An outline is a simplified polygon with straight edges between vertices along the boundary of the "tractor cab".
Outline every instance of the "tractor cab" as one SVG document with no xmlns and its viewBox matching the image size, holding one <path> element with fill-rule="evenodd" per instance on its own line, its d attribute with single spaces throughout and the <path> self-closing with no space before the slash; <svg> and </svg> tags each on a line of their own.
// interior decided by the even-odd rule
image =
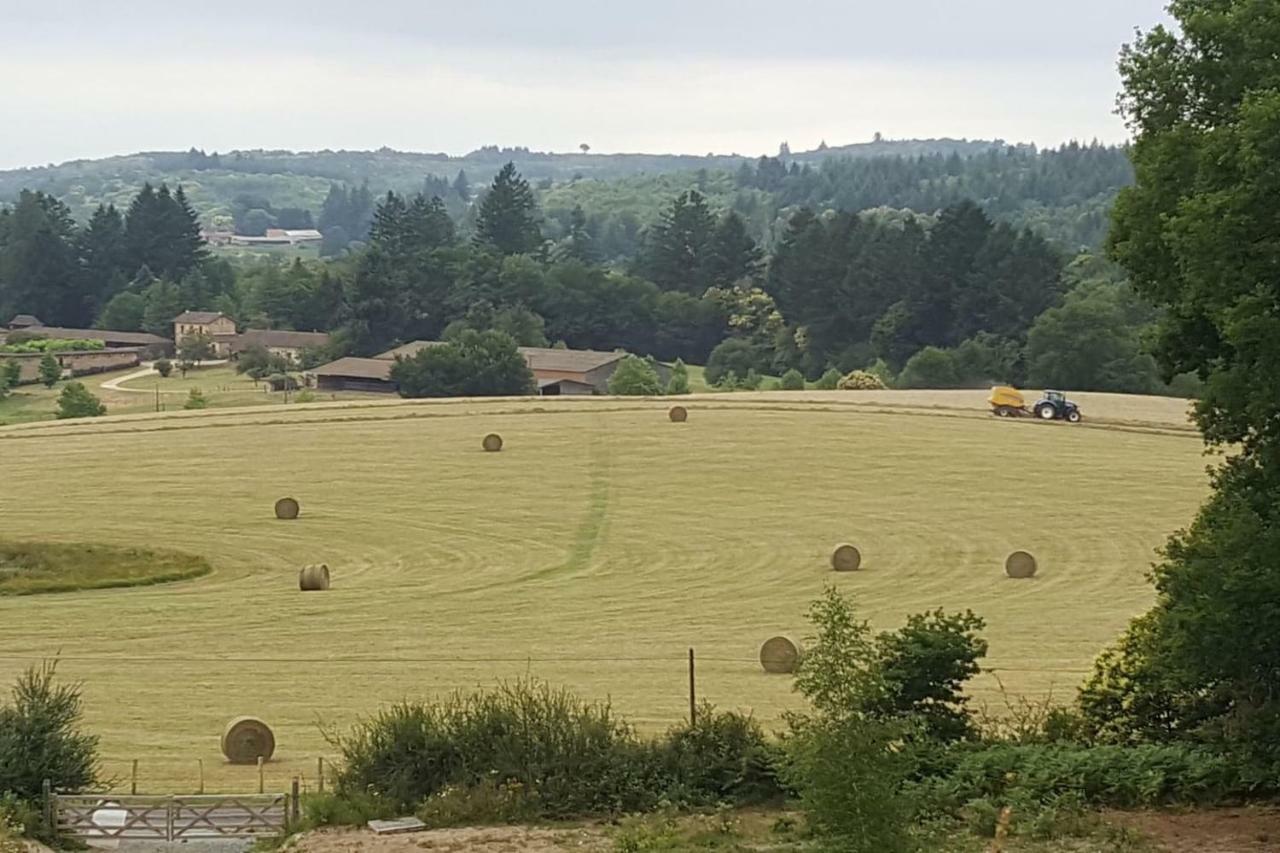
<svg viewBox="0 0 1280 853">
<path fill-rule="evenodd" d="M 1065 420 L 1075 424 L 1081 420 L 1081 414 L 1079 408 L 1075 403 L 1068 400 L 1062 391 L 1046 390 L 1042 399 L 1038 401 L 1033 410 L 1036 416 L 1043 420 Z"/>
</svg>

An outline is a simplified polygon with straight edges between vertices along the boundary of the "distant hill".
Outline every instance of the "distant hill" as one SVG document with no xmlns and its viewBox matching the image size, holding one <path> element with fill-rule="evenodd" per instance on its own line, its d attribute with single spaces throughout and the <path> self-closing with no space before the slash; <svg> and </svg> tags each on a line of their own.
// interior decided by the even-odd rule
<svg viewBox="0 0 1280 853">
<path fill-rule="evenodd" d="M 93 160 L 77 160 L 57 165 L 0 171 L 0 203 L 11 201 L 22 189 L 41 190 L 63 199 L 82 220 L 100 203 L 126 204 L 144 182 L 180 184 L 203 217 L 230 215 L 237 196 L 259 197 L 277 208 L 298 207 L 317 213 L 331 183 L 368 184 L 374 193 L 419 191 L 428 177 L 452 180 L 463 170 L 476 187 L 488 182 L 501 166 L 511 160 L 526 178 L 536 183 L 589 179 L 606 180 L 643 175 L 737 170 L 743 162 L 759 159 L 738 154 L 714 155 L 551 153 L 492 146 L 456 158 L 445 154 L 402 152 L 385 148 L 374 151 L 326 151 L 305 152 L 250 150 L 208 154 L 194 149 L 187 152 L 145 152 Z M 785 159 L 815 165 L 829 158 L 869 158 L 887 156 L 972 155 L 1005 146 L 1001 141 L 935 140 L 883 140 L 797 153 Z"/>
</svg>

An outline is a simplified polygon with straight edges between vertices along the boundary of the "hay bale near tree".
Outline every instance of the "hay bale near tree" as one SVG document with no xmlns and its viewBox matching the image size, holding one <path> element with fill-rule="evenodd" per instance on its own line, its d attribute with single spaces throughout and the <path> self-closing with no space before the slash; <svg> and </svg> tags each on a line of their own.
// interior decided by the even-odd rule
<svg viewBox="0 0 1280 853">
<path fill-rule="evenodd" d="M 504 442 L 501 436 L 495 433 L 492 433 L 485 436 L 482 442 L 483 449 L 487 452 L 498 452 L 502 450 Z"/>
<path fill-rule="evenodd" d="M 243 716 L 231 720 L 226 727 L 221 738 L 221 752 L 231 764 L 246 765 L 256 764 L 259 758 L 267 762 L 272 756 L 276 745 L 274 735 L 269 727 L 262 720 L 249 716 Z"/>
<path fill-rule="evenodd" d="M 672 406 L 669 411 L 669 418 L 672 423 L 685 423 L 688 419 L 688 412 L 686 408 L 682 406 Z"/>
<path fill-rule="evenodd" d="M 759 656 L 762 667 L 766 673 L 775 674 L 790 674 L 796 672 L 803 657 L 803 648 L 800 642 L 784 635 L 780 635 L 768 639 L 761 647 Z"/>
<path fill-rule="evenodd" d="M 315 564 L 306 566 L 300 571 L 299 580 L 300 591 L 326 591 L 330 589 L 330 570 L 326 564 Z"/>
<path fill-rule="evenodd" d="M 836 547 L 831 556 L 831 567 L 838 572 L 853 572 L 860 569 L 862 557 L 859 549 L 852 545 L 845 543 Z"/>
<path fill-rule="evenodd" d="M 276 518 L 282 520 L 292 520 L 297 519 L 300 513 L 300 506 L 297 500 L 290 497 L 286 497 L 278 500 L 275 504 L 274 510 Z"/>
<path fill-rule="evenodd" d="M 1016 579 L 1028 579 L 1034 577 L 1038 569 L 1037 561 L 1034 556 L 1025 551 L 1016 551 L 1009 555 L 1005 563 L 1005 570 L 1008 577 Z"/>
</svg>

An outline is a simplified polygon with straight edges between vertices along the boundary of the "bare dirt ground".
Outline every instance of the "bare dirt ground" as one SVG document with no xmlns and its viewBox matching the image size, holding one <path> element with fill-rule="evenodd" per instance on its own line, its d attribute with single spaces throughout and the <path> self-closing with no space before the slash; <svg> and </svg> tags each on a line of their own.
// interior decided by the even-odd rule
<svg viewBox="0 0 1280 853">
<path fill-rule="evenodd" d="M 1115 823 L 1136 829 L 1149 837 L 1167 853 L 1262 853 L 1266 851 L 1280 851 L 1280 808 L 1239 808 L 1209 810 L 1184 813 L 1150 812 L 1109 814 L 1108 819 Z"/>
<path fill-rule="evenodd" d="M 508 827 L 443 829 L 409 834 L 378 836 L 363 830 L 324 830 L 308 834 L 291 843 L 286 849 L 295 853 L 415 853 L 428 850 L 434 853 L 558 853 L 570 851 L 581 853 L 603 853 L 612 849 L 612 845 L 601 828 L 589 826 L 555 829 L 520 827 Z"/>
</svg>

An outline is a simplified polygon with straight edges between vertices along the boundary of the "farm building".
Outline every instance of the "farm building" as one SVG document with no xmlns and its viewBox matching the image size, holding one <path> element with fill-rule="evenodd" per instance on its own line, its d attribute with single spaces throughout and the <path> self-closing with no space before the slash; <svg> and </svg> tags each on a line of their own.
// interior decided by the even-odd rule
<svg viewBox="0 0 1280 853">
<path fill-rule="evenodd" d="M 174 318 L 174 341 L 179 342 L 188 337 L 203 334 L 212 339 L 215 355 L 220 358 L 229 357 L 232 351 L 232 344 L 237 332 L 234 320 L 221 312 L 187 311 Z"/>
<path fill-rule="evenodd" d="M 283 357 L 296 365 L 301 363 L 304 350 L 314 350 L 326 347 L 330 340 L 329 334 L 318 332 L 303 332 L 279 330 L 261 330 L 249 329 L 242 333 L 232 336 L 229 342 L 230 353 L 233 358 L 247 349 L 258 346 L 263 347 L 271 354 Z"/>
<path fill-rule="evenodd" d="M 391 379 L 391 370 L 395 361 L 390 359 L 345 357 L 315 368 L 307 373 L 308 384 L 324 391 L 355 391 L 393 393 L 397 390 Z"/>
<path fill-rule="evenodd" d="M 83 351 L 66 351 L 54 353 L 55 358 L 64 371 L 72 376 L 81 376 L 138 366 L 148 351 L 143 347 L 116 347 L 101 350 Z M 39 380 L 39 366 L 43 353 L 27 353 L 0 354 L 0 361 L 15 360 L 19 365 L 19 384 L 34 383 Z"/>
<path fill-rule="evenodd" d="M 10 333 L 17 332 L 36 334 L 48 339 L 75 340 L 100 340 L 108 350 L 139 348 L 143 358 L 158 357 L 172 352 L 172 342 L 162 337 L 142 332 L 124 332 L 111 330 L 70 328 L 66 327 L 47 326 L 31 315 L 19 315 L 9 322 L 8 329 L 0 329 L 0 343 L 4 342 Z"/>
<path fill-rule="evenodd" d="M 28 314 L 18 314 L 10 320 L 6 327 L 11 330 L 21 330 L 44 325 L 37 316 Z"/>
<path fill-rule="evenodd" d="M 546 396 L 607 394 L 609 379 L 628 353 L 529 347 L 520 347 L 519 351 L 534 374 L 540 394 Z M 384 352 L 372 358 L 345 358 L 310 371 L 314 383 L 320 390 L 347 390 L 395 392 L 396 388 L 390 377 L 391 366 L 398 357 L 411 357 L 426 347 L 439 346 L 441 341 L 416 341 Z M 663 383 L 669 379 L 669 368 L 660 364 L 656 366 Z"/>
</svg>

